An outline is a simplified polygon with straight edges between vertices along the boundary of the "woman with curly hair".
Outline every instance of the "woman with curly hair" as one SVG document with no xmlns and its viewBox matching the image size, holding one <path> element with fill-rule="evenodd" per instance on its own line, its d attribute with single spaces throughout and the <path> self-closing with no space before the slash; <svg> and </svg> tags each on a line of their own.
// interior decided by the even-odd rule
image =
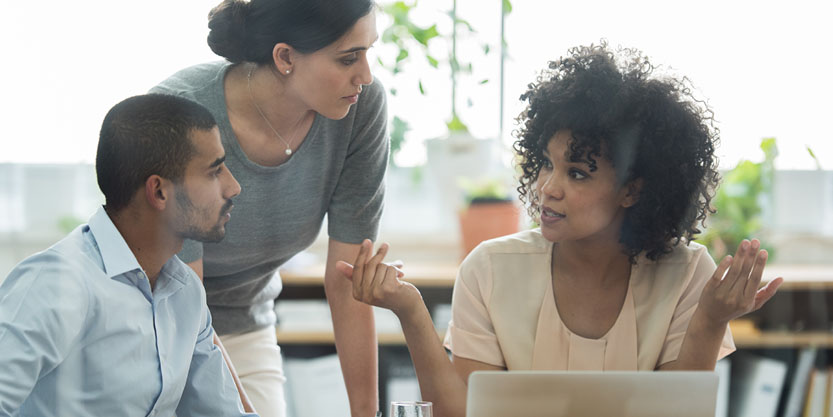
<svg viewBox="0 0 833 417">
<path fill-rule="evenodd" d="M 397 279 L 395 268 L 380 263 L 387 250 L 386 244 L 371 258 L 372 244 L 365 240 L 352 273 L 354 298 L 395 311 L 401 321 L 425 399 L 434 402 L 438 416 L 464 416 L 467 375 L 476 370 L 712 370 L 717 360 L 735 350 L 728 322 L 758 308 L 776 293 L 780 278 L 758 290 L 767 256 L 757 240 L 741 242 L 735 257 L 727 256 L 716 266 L 704 247 L 691 241 L 710 210 L 709 203 L 719 180 L 714 152 L 717 135 L 709 108 L 692 96 L 688 80 L 654 75 L 654 67 L 640 52 L 630 49 L 611 50 L 604 44 L 574 48 L 544 71 L 520 98 L 529 104 L 520 121 L 515 148 L 522 173 L 518 190 L 531 215 L 538 220 L 541 227 L 481 243 L 461 264 L 454 288 L 452 318 L 444 345 L 454 354 L 450 362 L 438 339 L 417 289 Z M 339 267 L 350 273 L 348 264 Z"/>
</svg>

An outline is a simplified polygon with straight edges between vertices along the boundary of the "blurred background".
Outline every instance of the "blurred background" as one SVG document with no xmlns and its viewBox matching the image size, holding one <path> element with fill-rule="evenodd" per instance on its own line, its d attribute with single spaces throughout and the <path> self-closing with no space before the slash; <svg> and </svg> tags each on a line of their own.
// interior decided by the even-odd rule
<svg viewBox="0 0 833 417">
<path fill-rule="evenodd" d="M 761 164 L 766 158 L 760 146 L 765 138 L 775 138 L 778 150 L 761 180 L 766 186 L 745 196 L 762 210 L 759 221 L 745 227 L 746 234 L 762 232 L 777 251 L 777 261 L 823 263 L 833 261 L 818 248 L 829 249 L 833 228 L 833 183 L 825 169 L 833 169 L 833 136 L 825 121 L 833 111 L 833 84 L 827 78 L 833 56 L 822 51 L 833 37 L 833 29 L 824 24 L 828 6 L 822 2 L 702 1 L 695 5 L 657 1 L 593 1 L 577 2 L 441 0 L 422 0 L 418 2 L 382 2 L 378 18 L 379 40 L 371 52 L 375 76 L 387 86 L 393 149 L 382 238 L 394 242 L 458 246 L 460 236 L 457 215 L 469 198 L 485 195 L 513 196 L 515 185 L 510 153 L 516 117 L 523 108 L 518 98 L 547 62 L 558 58 L 573 46 L 606 40 L 612 45 L 640 48 L 664 71 L 688 76 L 715 112 L 722 139 L 718 152 L 723 171 L 733 170 L 742 160 Z M 92 172 L 98 129 L 104 114 L 113 104 L 130 95 L 140 94 L 182 67 L 218 58 L 206 47 L 206 15 L 216 0 L 113 2 L 97 0 L 78 3 L 47 0 L 40 2 L 14 2 L 4 8 L 5 22 L 0 29 L 5 61 L 0 71 L 5 83 L 0 109 L 0 122 L 5 127 L 0 163 L 0 277 L 22 257 L 47 246 L 78 223 L 85 221 L 101 201 Z M 746 174 L 735 186 L 751 185 Z"/>
<path fill-rule="evenodd" d="M 381 2 L 377 17 L 380 39 L 371 51 L 373 74 L 387 87 L 392 145 L 386 205 L 379 238 L 392 243 L 393 254 L 427 275 L 442 275 L 445 283 L 437 286 L 437 314 L 443 318 L 456 264 L 474 241 L 506 229 L 485 230 L 498 222 L 496 211 L 474 212 L 484 206 L 510 202 L 509 229 L 528 228 L 532 223 L 517 208 L 511 147 L 516 117 L 523 108 L 518 98 L 548 61 L 557 59 L 573 46 L 601 42 L 641 49 L 664 72 L 687 75 L 715 113 L 722 139 L 718 151 L 724 183 L 714 204 L 719 210 L 701 239 L 717 258 L 744 237 L 760 237 L 773 254 L 771 270 L 788 278 L 780 303 L 746 323 L 752 333 L 740 355 L 779 361 L 783 366 L 782 384 L 768 387 L 777 393 L 771 415 L 789 415 L 793 395 L 809 401 L 811 376 L 800 373 L 802 353 L 807 370 L 827 371 L 831 325 L 828 314 L 833 263 L 833 135 L 826 118 L 833 115 L 832 55 L 826 52 L 833 35 L 827 1 L 704 1 L 694 2 L 589 0 L 580 2 L 517 0 L 432 0 Z M 47 247 L 88 218 L 103 201 L 96 184 L 93 164 L 100 122 L 109 107 L 126 97 L 141 94 L 182 67 L 217 59 L 206 45 L 207 13 L 217 0 L 119 2 L 98 0 L 75 2 L 47 0 L 36 2 L 14 2 L 4 6 L 0 37 L 4 59 L 0 74 L 5 81 L 0 106 L 0 123 L 4 128 L 0 158 L 0 281 L 22 258 Z M 402 393 L 414 389 L 400 340 L 381 356 L 390 365 L 384 387 Z M 327 236 L 287 267 L 303 271 L 322 263 Z M 306 357 L 309 345 L 325 346 L 329 343 L 302 339 L 285 350 Z M 285 302 L 284 314 L 306 316 L 305 306 Z M 746 375 L 750 360 L 738 360 L 734 375 Z M 753 383 L 733 387 L 733 398 L 740 398 Z M 760 335 L 769 331 L 787 337 L 773 341 Z M 745 415 L 734 400 L 732 415 Z M 333 363 L 317 362 L 326 369 Z"/>
</svg>

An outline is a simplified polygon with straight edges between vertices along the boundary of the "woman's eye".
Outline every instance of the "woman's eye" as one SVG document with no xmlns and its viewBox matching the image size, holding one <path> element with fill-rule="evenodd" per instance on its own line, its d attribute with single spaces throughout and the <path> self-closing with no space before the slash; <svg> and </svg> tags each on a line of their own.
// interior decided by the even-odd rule
<svg viewBox="0 0 833 417">
<path fill-rule="evenodd" d="M 544 159 L 542 163 L 542 167 L 540 168 L 544 169 L 551 170 L 553 166 L 551 161 L 547 159 Z"/>
<path fill-rule="evenodd" d="M 587 176 L 586 174 L 579 170 L 574 169 L 570 169 L 568 173 L 569 176 L 574 179 L 580 180 L 586 178 Z"/>
<path fill-rule="evenodd" d="M 358 60 L 357 56 L 353 55 L 351 55 L 349 56 L 344 58 L 340 61 L 345 65 L 351 65 L 357 61 Z"/>
</svg>

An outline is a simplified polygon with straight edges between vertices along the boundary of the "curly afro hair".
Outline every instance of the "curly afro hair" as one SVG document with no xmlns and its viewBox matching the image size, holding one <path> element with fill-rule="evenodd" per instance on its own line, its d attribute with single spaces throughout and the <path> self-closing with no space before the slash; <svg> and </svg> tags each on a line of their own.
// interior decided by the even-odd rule
<svg viewBox="0 0 833 417">
<path fill-rule="evenodd" d="M 720 179 L 714 154 L 719 132 L 714 125 L 713 113 L 705 102 L 693 97 L 691 84 L 687 78 L 660 77 L 653 74 L 655 67 L 638 50 L 621 48 L 611 51 L 604 40 L 600 45 L 581 46 L 570 49 L 568 55 L 550 63 L 519 99 L 527 102 L 527 107 L 517 120 L 519 124 L 514 145 L 521 171 L 519 190 L 521 200 L 533 218 L 539 215 L 539 199 L 534 186 L 544 161 L 543 151 L 558 130 L 570 130 L 573 134 L 567 157 L 574 162 L 584 161 L 593 164 L 594 158 L 603 157 L 613 163 L 620 186 L 640 178 L 642 183 L 638 201 L 626 210 L 619 240 L 632 263 L 641 252 L 652 261 L 669 252 L 684 239 L 687 244 L 699 230 L 711 208 L 710 203 Z"/>
</svg>

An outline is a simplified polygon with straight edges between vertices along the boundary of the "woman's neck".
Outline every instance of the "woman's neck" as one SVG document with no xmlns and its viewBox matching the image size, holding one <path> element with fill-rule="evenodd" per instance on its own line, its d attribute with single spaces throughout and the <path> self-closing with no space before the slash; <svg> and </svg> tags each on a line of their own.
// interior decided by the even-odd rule
<svg viewBox="0 0 833 417">
<path fill-rule="evenodd" d="M 566 277 L 579 277 L 584 280 L 598 280 L 599 283 L 604 284 L 611 280 L 618 280 L 623 277 L 627 278 L 631 265 L 628 255 L 624 253 L 622 245 L 618 241 L 604 240 L 594 241 L 574 241 L 558 242 L 553 245 L 552 261 L 554 274 Z"/>
<path fill-rule="evenodd" d="M 245 63 L 236 66 L 229 71 L 225 84 L 227 107 L 229 111 L 246 120 L 251 120 L 258 124 L 265 118 L 273 128 L 285 137 L 293 135 L 298 127 L 310 114 L 314 114 L 313 110 L 308 108 L 300 99 L 292 94 L 283 81 L 265 66 L 256 66 L 250 63 Z"/>
</svg>

